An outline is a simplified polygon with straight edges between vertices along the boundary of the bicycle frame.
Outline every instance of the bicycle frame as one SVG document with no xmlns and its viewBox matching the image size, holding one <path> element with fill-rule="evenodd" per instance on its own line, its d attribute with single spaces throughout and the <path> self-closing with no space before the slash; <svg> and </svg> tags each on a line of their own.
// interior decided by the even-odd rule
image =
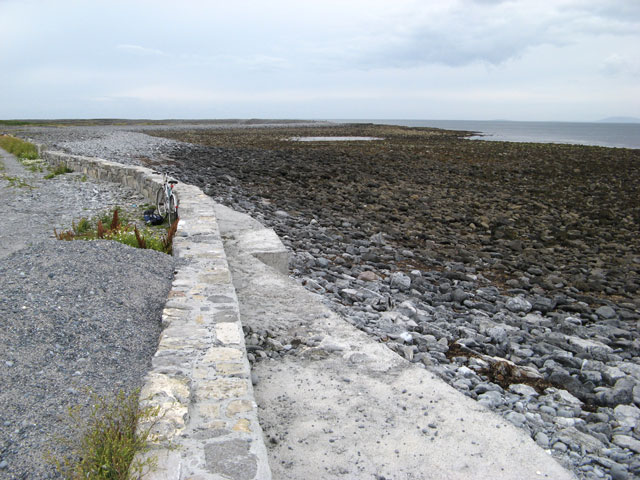
<svg viewBox="0 0 640 480">
<path fill-rule="evenodd" d="M 173 190 L 174 186 L 178 181 L 169 180 L 168 174 L 164 173 L 162 175 L 162 185 L 159 189 L 156 196 L 156 200 L 158 211 L 158 213 L 166 218 L 169 217 L 170 224 L 178 218 L 178 209 L 179 203 L 177 195 Z"/>
</svg>

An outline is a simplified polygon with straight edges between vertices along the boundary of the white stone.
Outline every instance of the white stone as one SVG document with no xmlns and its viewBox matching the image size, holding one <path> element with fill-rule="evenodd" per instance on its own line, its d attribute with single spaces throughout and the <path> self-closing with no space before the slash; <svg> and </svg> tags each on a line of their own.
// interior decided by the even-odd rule
<svg viewBox="0 0 640 480">
<path fill-rule="evenodd" d="M 623 448 L 626 448 L 640 454 L 640 441 L 633 438 L 633 437 L 625 435 L 613 435 L 612 439 L 613 443 Z"/>
<path fill-rule="evenodd" d="M 583 403 L 577 398 L 564 389 L 558 389 L 555 393 L 556 399 L 568 404 L 579 406 Z"/>
<path fill-rule="evenodd" d="M 216 336 L 219 341 L 225 344 L 240 344 L 242 341 L 242 335 L 238 326 L 236 323 L 221 323 L 216 325 Z"/>
<path fill-rule="evenodd" d="M 537 392 L 533 387 L 523 384 L 513 384 L 509 386 L 509 391 L 527 397 L 534 397 L 539 396 Z"/>
<path fill-rule="evenodd" d="M 613 352 L 613 349 L 604 343 L 593 340 L 580 338 L 575 336 L 567 336 L 566 338 L 569 344 L 577 347 L 583 352 L 598 352 L 607 354 Z"/>
<path fill-rule="evenodd" d="M 520 312 L 524 312 L 526 313 L 530 311 L 532 307 L 531 303 L 525 299 L 521 297 L 512 297 L 507 300 L 506 304 L 506 308 L 515 313 Z"/>
<path fill-rule="evenodd" d="M 624 372 L 634 377 L 635 379 L 640 380 L 640 365 L 628 362 L 623 362 L 618 365 L 618 368 Z"/>
<path fill-rule="evenodd" d="M 640 418 L 640 409 L 632 405 L 619 405 L 614 408 L 614 415 L 621 426 L 635 428 L 638 426 Z"/>
</svg>

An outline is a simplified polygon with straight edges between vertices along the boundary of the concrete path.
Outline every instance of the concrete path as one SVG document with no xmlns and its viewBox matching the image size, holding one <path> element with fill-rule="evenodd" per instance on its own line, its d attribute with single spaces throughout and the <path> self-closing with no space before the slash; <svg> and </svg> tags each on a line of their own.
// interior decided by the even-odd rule
<svg viewBox="0 0 640 480">
<path fill-rule="evenodd" d="M 278 249 L 270 232 L 246 215 L 218 206 L 216 212 L 240 305 L 242 324 L 255 330 L 268 329 L 283 345 L 295 338 L 310 346 L 301 353 L 276 360 L 266 359 L 252 366 L 257 382 L 254 388 L 260 419 L 269 451 L 271 471 L 275 479 L 477 479 L 569 479 L 576 478 L 516 427 L 455 390 L 426 370 L 408 362 L 345 321 L 326 307 L 319 296 L 307 291 L 292 279 L 259 261 L 253 253 Z M 266 248 L 258 248 L 260 235 L 266 239 Z"/>
</svg>

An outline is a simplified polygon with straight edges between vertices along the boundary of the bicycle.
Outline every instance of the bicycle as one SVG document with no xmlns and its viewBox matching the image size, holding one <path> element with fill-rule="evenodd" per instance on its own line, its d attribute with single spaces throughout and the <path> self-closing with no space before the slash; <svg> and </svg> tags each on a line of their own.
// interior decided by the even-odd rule
<svg viewBox="0 0 640 480">
<path fill-rule="evenodd" d="M 179 182 L 169 178 L 167 174 L 163 172 L 162 177 L 162 186 L 157 190 L 156 197 L 156 207 L 159 215 L 166 219 L 169 218 L 169 224 L 173 224 L 179 217 L 178 213 L 179 199 L 173 187 Z"/>
</svg>

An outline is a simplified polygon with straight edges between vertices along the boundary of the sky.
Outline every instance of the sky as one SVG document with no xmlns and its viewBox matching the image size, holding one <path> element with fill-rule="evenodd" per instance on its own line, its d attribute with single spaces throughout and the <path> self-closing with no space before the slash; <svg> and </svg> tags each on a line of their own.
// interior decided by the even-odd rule
<svg viewBox="0 0 640 480">
<path fill-rule="evenodd" d="M 179 1 L 91 0 L 0 0 L 0 119 L 49 118 L 151 118 L 436 119 L 566 121 L 593 121 L 612 116 L 640 116 L 640 0 L 363 0 L 183 0 Z"/>
</svg>

